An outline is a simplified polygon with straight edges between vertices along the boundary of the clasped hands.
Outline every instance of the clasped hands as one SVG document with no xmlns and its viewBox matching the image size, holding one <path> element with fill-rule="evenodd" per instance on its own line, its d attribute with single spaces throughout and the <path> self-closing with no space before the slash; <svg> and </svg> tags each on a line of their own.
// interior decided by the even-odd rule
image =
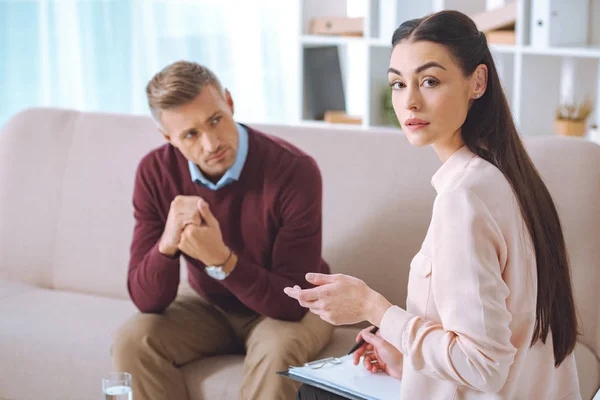
<svg viewBox="0 0 600 400">
<path fill-rule="evenodd" d="M 283 290 L 287 295 L 297 300 L 300 305 L 307 308 L 322 319 L 334 325 L 343 325 L 354 324 L 365 320 L 370 322 L 374 325 L 379 326 L 383 315 L 391 305 L 384 297 L 370 288 L 360 279 L 343 274 L 325 275 L 327 274 L 307 273 L 306 280 L 317 287 L 302 290 L 299 286 L 287 287 Z M 401 379 L 403 356 L 398 349 L 381 337 L 380 330 L 376 335 L 369 332 L 371 327 L 361 331 L 356 338 L 357 343 L 362 338 L 366 343 L 354 352 L 354 364 L 358 365 L 362 356 L 365 368 L 372 372 L 383 371 L 396 378 Z"/>
<path fill-rule="evenodd" d="M 202 262 L 206 265 L 221 265 L 229 257 L 230 251 L 223 241 L 219 223 L 212 213 L 208 204 L 205 200 L 197 196 L 185 196 L 179 195 L 171 203 L 165 227 L 159 243 L 159 250 L 162 254 L 172 257 L 180 250 L 187 255 Z"/>
</svg>

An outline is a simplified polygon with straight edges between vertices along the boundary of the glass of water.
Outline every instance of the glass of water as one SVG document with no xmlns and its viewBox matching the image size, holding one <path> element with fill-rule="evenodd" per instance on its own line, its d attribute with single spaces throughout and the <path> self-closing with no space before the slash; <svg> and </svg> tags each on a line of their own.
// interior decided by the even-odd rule
<svg viewBox="0 0 600 400">
<path fill-rule="evenodd" d="M 102 379 L 102 386 L 105 400 L 132 400 L 132 378 L 131 374 L 123 372 L 113 372 L 107 377 Z"/>
</svg>

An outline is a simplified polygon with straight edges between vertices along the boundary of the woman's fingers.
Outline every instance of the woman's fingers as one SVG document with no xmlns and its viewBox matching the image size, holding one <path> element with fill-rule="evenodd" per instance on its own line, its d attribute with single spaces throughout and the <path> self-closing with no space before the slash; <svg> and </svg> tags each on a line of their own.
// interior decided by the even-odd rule
<svg viewBox="0 0 600 400">
<path fill-rule="evenodd" d="M 363 338 L 363 333 L 371 333 L 371 329 L 375 328 L 373 326 L 369 326 L 371 327 L 366 328 L 359 332 L 358 333 L 356 336 L 356 342 Z"/>
<path fill-rule="evenodd" d="M 365 359 L 363 364 L 364 368 L 370 371 L 371 372 L 378 372 L 380 369 L 380 365 L 378 361 L 375 357 L 369 357 L 369 359 Z"/>
<path fill-rule="evenodd" d="M 365 342 L 362 346 L 353 353 L 354 363 L 354 365 L 358 365 L 360 361 L 361 356 L 368 352 L 372 352 L 374 347 L 370 344 Z"/>
<path fill-rule="evenodd" d="M 365 332 L 370 332 L 371 329 L 375 327 L 371 326 L 366 328 L 365 328 L 358 333 L 355 341 L 358 342 L 361 338 L 362 340 L 362 334 Z"/>
<path fill-rule="evenodd" d="M 364 332 L 366 333 L 362 333 L 362 337 L 365 341 L 366 342 L 374 346 L 375 347 L 383 347 L 386 343 L 384 339 L 380 336 L 372 334 L 369 332 Z"/>
<path fill-rule="evenodd" d="M 368 351 L 367 348 L 368 344 L 365 343 L 365 344 L 360 347 L 353 353 L 353 357 L 354 365 L 358 365 L 359 361 L 360 363 L 360 358 Z"/>
</svg>

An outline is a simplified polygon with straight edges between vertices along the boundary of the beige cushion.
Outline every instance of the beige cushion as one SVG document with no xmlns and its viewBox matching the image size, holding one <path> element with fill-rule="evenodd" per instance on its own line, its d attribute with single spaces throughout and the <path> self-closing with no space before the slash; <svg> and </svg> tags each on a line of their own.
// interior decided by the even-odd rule
<svg viewBox="0 0 600 400">
<path fill-rule="evenodd" d="M 67 388 L 77 395 L 72 398 L 98 399 L 101 392 L 101 377 L 112 370 L 110 347 L 113 332 L 134 312 L 134 306 L 129 301 L 44 289 L 0 280 L 0 314 L 4 325 L 0 332 L 0 353 L 2 357 L 0 364 L 0 374 L 3 382 L 20 382 L 24 385 L 0 385 L 0 398 L 16 399 L 41 398 L 47 399 L 46 393 L 68 394 Z M 207 359 L 193 363 L 183 369 L 191 399 L 228 399 L 237 398 L 243 374 L 243 356 L 227 356 Z M 343 355 L 352 347 L 358 330 L 351 328 L 343 328 L 336 331 L 331 346 L 318 357 Z"/>
<path fill-rule="evenodd" d="M 560 217 L 570 259 L 572 280 L 577 309 L 583 335 L 580 340 L 588 346 L 598 355 L 600 354 L 600 298 L 598 290 L 600 286 L 600 146 L 583 140 L 560 138 L 553 137 L 552 140 L 527 140 L 528 149 L 536 165 L 543 177 L 555 201 Z M 596 386 L 600 386 L 600 380 L 597 380 Z"/>
<path fill-rule="evenodd" d="M 37 110 L 23 113 L 8 121 L 0 134 L 0 253 L 3 257 L 0 261 L 0 277 L 30 283 L 44 287 L 52 287 L 52 259 L 54 250 L 56 229 L 60 214 L 62 180 L 74 131 L 70 128 L 74 119 L 74 113 L 49 110 Z"/>
<path fill-rule="evenodd" d="M 597 383 L 600 382 L 600 364 L 597 358 L 589 347 L 579 342 L 575 349 L 575 356 L 579 379 L 582 398 L 585 400 L 591 399 L 599 388 Z"/>
<path fill-rule="evenodd" d="M 0 374 L 2 378 L 0 386 L 0 398 L 15 399 L 45 399 L 64 398 L 95 399 L 101 396 L 101 378 L 112 370 L 110 351 L 111 335 L 135 310 L 129 301 L 31 287 L 0 281 L 0 317 L 2 321 L 0 332 Z"/>
<path fill-rule="evenodd" d="M 81 119 L 75 119 L 70 127 L 77 133 L 72 140 L 62 182 L 61 205 L 61 215 L 56 230 L 56 239 L 53 262 L 54 267 L 53 284 L 54 288 L 129 299 L 126 288 L 126 276 L 130 242 L 134 224 L 132 202 L 134 175 L 138 162 L 151 148 L 164 144 L 164 140 L 150 120 L 140 118 L 127 121 L 102 115 L 91 115 Z"/>
<path fill-rule="evenodd" d="M 203 360 L 190 364 L 184 368 L 184 374 L 190 396 L 190 400 L 200 400 L 204 399 L 225 400 L 234 399 L 239 397 L 240 384 L 243 377 L 243 356 L 221 356 Z M 332 356 L 340 356 L 345 354 L 351 349 L 355 342 L 355 338 L 359 330 L 352 328 L 339 328 L 334 332 L 331 345 L 320 354 L 317 358 L 322 358 Z"/>
</svg>

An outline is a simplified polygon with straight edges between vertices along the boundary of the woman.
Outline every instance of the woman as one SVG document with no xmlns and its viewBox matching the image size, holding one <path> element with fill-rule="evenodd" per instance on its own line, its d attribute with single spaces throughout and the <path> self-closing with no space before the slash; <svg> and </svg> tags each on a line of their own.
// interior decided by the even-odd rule
<svg viewBox="0 0 600 400">
<path fill-rule="evenodd" d="M 424 18 L 405 22 L 393 34 L 389 74 L 394 110 L 410 143 L 416 146 L 432 145 L 443 164 L 431 180 L 437 194 L 433 207 L 431 224 L 420 250 L 411 262 L 406 310 L 391 304 L 360 280 L 349 276 L 309 274 L 306 280 L 318 286 L 312 289 L 286 288 L 285 292 L 325 320 L 337 325 L 356 323 L 365 319 L 380 329 L 376 337 L 364 329 L 358 336 L 366 341 L 355 357 L 355 365 L 363 354 L 365 367 L 402 378 L 402 399 L 580 399 L 577 372 L 572 352 L 576 343 L 577 327 L 565 242 L 556 210 L 550 195 L 524 148 L 517 132 L 484 35 L 467 16 L 455 11 L 443 11 Z M 305 385 L 298 394 L 300 398 L 329 398 Z"/>
</svg>

